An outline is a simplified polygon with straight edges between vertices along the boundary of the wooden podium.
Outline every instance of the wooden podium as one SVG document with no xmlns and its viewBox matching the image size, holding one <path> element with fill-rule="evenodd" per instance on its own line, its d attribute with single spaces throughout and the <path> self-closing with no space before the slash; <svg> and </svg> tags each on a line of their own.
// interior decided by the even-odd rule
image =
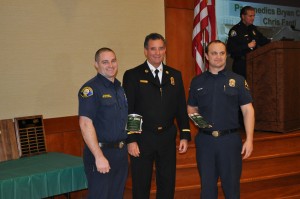
<svg viewBox="0 0 300 199">
<path fill-rule="evenodd" d="M 255 126 L 255 130 L 281 132 L 286 132 L 298 129 L 300 129 L 300 41 L 274 41 L 248 54 L 247 55 L 247 81 L 250 87 L 253 99 L 256 121 Z"/>
</svg>

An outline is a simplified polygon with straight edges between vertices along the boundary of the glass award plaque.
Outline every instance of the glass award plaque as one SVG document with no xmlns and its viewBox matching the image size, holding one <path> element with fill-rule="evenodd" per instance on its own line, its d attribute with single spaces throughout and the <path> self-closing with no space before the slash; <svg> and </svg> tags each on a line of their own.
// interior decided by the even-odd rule
<svg viewBox="0 0 300 199">
<path fill-rule="evenodd" d="M 142 130 L 142 116 L 137 114 L 130 114 L 129 113 L 128 118 L 127 124 L 125 129 L 127 130 L 125 131 L 128 131 L 132 133 L 133 132 L 141 132 Z"/>
<path fill-rule="evenodd" d="M 195 125 L 199 127 L 200 128 L 210 128 L 213 126 L 211 125 L 198 113 L 192 113 L 194 114 L 189 114 L 190 119 L 195 123 Z"/>
</svg>

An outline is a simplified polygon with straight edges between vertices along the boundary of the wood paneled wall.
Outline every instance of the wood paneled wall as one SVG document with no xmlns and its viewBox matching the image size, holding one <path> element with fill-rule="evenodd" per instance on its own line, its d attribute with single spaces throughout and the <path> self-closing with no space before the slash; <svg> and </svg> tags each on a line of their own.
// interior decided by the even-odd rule
<svg viewBox="0 0 300 199">
<path fill-rule="evenodd" d="M 165 10 L 166 30 L 167 50 L 167 54 L 166 58 L 167 64 L 181 71 L 182 73 L 186 94 L 188 91 L 190 82 L 195 75 L 195 62 L 192 56 L 192 41 L 193 19 L 193 4 L 192 0 L 181 1 L 177 0 L 166 0 Z"/>
<path fill-rule="evenodd" d="M 84 144 L 80 129 L 78 119 L 79 121 L 78 116 L 71 116 L 67 117 L 53 118 L 48 119 L 44 119 L 44 125 L 46 141 L 47 151 L 50 152 L 62 152 L 68 154 L 79 156 L 82 156 L 82 152 L 83 150 Z"/>
<path fill-rule="evenodd" d="M 175 68 L 180 71 L 181 71 L 183 79 L 186 95 L 187 98 L 191 79 L 196 75 L 195 70 L 195 61 L 192 56 L 192 41 L 193 21 L 193 17 L 194 13 L 193 9 L 194 1 L 192 0 L 165 0 L 165 20 L 167 47 L 167 53 L 166 60 L 168 65 Z M 190 123 L 192 132 L 193 136 L 197 130 L 194 124 Z"/>
</svg>

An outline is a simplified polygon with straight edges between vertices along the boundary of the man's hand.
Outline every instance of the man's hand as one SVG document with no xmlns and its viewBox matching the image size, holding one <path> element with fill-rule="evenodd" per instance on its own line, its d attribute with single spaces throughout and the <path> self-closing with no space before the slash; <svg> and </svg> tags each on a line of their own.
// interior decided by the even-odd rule
<svg viewBox="0 0 300 199">
<path fill-rule="evenodd" d="M 104 174 L 109 172 L 110 168 L 111 170 L 108 160 L 103 156 L 100 157 L 96 159 L 96 163 L 97 171 Z"/>
<path fill-rule="evenodd" d="M 185 153 L 187 151 L 188 147 L 188 141 L 186 139 L 182 139 L 181 141 L 180 139 L 179 149 L 179 153 Z"/>
<path fill-rule="evenodd" d="M 256 46 L 256 42 L 257 41 L 253 40 L 249 43 L 248 42 L 248 46 L 252 51 Z"/>
<path fill-rule="evenodd" d="M 133 143 L 129 143 L 127 146 L 128 150 L 128 152 L 131 156 L 138 157 L 139 157 L 140 152 L 137 142 L 131 142 Z"/>
<path fill-rule="evenodd" d="M 244 154 L 243 159 L 247 159 L 252 154 L 253 148 L 253 142 L 251 141 L 247 141 L 247 139 L 243 145 L 241 154 Z"/>
</svg>

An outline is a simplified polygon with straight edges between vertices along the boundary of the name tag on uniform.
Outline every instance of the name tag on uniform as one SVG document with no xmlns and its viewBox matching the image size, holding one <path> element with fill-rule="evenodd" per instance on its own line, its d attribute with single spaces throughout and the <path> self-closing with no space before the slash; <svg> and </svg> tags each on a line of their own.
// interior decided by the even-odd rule
<svg viewBox="0 0 300 199">
<path fill-rule="evenodd" d="M 140 83 L 148 83 L 148 80 L 140 80 Z"/>
<path fill-rule="evenodd" d="M 109 94 L 104 94 L 103 93 L 102 98 L 111 98 L 113 97 Z"/>
</svg>

